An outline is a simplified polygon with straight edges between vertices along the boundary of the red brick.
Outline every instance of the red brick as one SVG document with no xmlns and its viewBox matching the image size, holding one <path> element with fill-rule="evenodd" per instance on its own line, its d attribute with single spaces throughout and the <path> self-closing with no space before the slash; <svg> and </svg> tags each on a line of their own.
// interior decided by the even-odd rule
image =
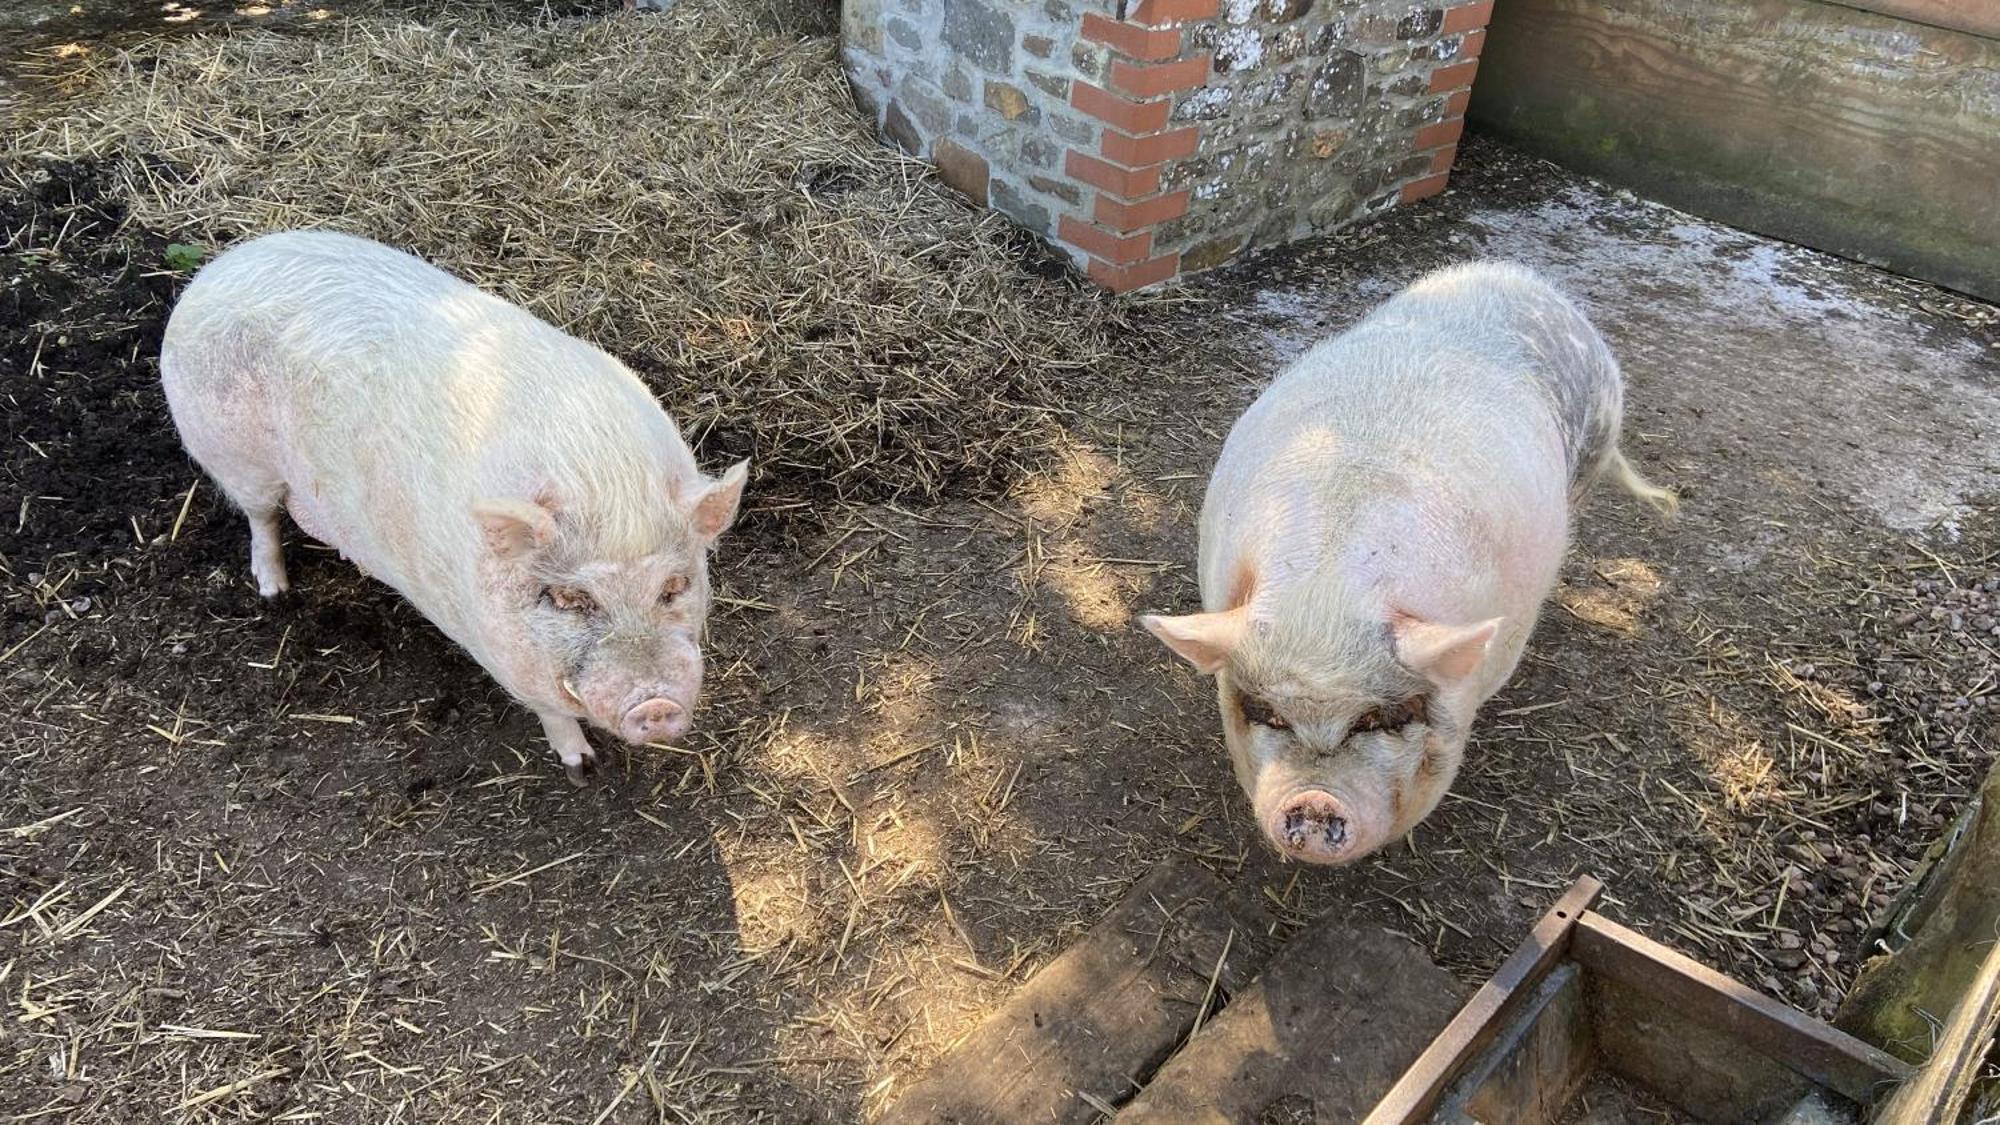
<svg viewBox="0 0 2000 1125">
<path fill-rule="evenodd" d="M 1093 218 L 1099 223 L 1118 231 L 1133 231 L 1183 215 L 1188 211 L 1191 192 L 1183 190 L 1133 202 L 1126 202 L 1101 193 L 1096 198 Z"/>
<path fill-rule="evenodd" d="M 1173 277 L 1179 272 L 1180 254 L 1169 254 L 1127 266 L 1120 266 L 1094 260 L 1088 266 L 1089 276 L 1099 284 L 1115 292 L 1124 292 L 1163 282 Z"/>
<path fill-rule="evenodd" d="M 1471 86 L 1479 64 L 1477 59 L 1438 68 L 1431 73 L 1429 88 L 1431 92 L 1439 92 Z"/>
<path fill-rule="evenodd" d="M 1119 234 L 1065 213 L 1061 218 L 1058 229 L 1058 237 L 1061 241 L 1084 250 L 1099 260 L 1117 265 L 1130 265 L 1144 260 L 1151 251 L 1153 232 L 1145 231 L 1135 234 Z"/>
<path fill-rule="evenodd" d="M 1470 96 L 1470 90 L 1462 90 L 1452 95 L 1447 101 L 1445 111 L 1447 116 L 1463 116 L 1469 106 Z"/>
<path fill-rule="evenodd" d="M 1432 152 L 1429 170 L 1432 174 L 1445 173 L 1451 169 L 1455 157 L 1456 145 L 1445 147 Z"/>
<path fill-rule="evenodd" d="M 1400 193 L 1400 203 L 1407 204 L 1431 197 L 1443 191 L 1449 179 L 1449 173 L 1433 175 L 1405 184 Z"/>
<path fill-rule="evenodd" d="M 1158 165 L 1131 170 L 1073 150 L 1066 155 L 1065 172 L 1073 178 L 1126 199 L 1136 199 L 1156 193 L 1160 186 L 1161 173 Z"/>
<path fill-rule="evenodd" d="M 1440 34 L 1450 34 L 1484 28 L 1489 22 L 1494 6 L 1494 0 L 1479 0 L 1479 2 L 1449 8 L 1445 10 Z"/>
<path fill-rule="evenodd" d="M 1134 137 L 1108 129 L 1102 131 L 1101 152 L 1106 158 L 1129 167 L 1137 167 L 1159 163 L 1192 155 L 1198 148 L 1200 127 L 1190 126 L 1181 129 L 1144 137 Z"/>
<path fill-rule="evenodd" d="M 1082 26 L 1082 38 L 1103 44 L 1131 58 L 1152 61 L 1170 60 L 1178 56 L 1182 48 L 1182 33 L 1179 28 L 1155 29 L 1109 19 L 1095 12 L 1084 14 Z"/>
<path fill-rule="evenodd" d="M 1139 0 L 1129 14 L 1132 22 L 1155 26 L 1214 18 L 1219 12 L 1220 0 Z"/>
<path fill-rule="evenodd" d="M 1121 60 L 1113 60 L 1110 69 L 1111 84 L 1120 91 L 1139 97 L 1154 97 L 1182 90 L 1197 88 L 1205 84 L 1209 74 L 1212 56 L 1204 54 L 1178 61 L 1166 63 L 1131 63 Z"/>
<path fill-rule="evenodd" d="M 1464 127 L 1464 118 L 1457 117 L 1426 126 L 1416 133 L 1411 147 L 1413 151 L 1424 151 L 1444 145 L 1455 144 L 1462 135 Z"/>
<path fill-rule="evenodd" d="M 1467 34 L 1462 41 L 1458 57 L 1462 59 L 1476 59 L 1480 57 L 1486 36 L 1486 31 L 1482 29 Z"/>
<path fill-rule="evenodd" d="M 1088 83 L 1077 81 L 1072 84 L 1070 104 L 1077 110 L 1130 134 L 1138 135 L 1156 133 L 1166 126 L 1171 106 L 1167 100 L 1134 101 L 1109 92 Z"/>
</svg>

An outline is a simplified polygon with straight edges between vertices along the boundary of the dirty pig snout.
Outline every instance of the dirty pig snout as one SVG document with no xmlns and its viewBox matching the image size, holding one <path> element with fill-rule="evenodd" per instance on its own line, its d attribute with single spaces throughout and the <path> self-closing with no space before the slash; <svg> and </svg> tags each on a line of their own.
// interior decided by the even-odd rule
<svg viewBox="0 0 2000 1125">
<path fill-rule="evenodd" d="M 620 722 L 619 733 L 624 742 L 636 745 L 676 741 L 690 729 L 692 718 L 687 708 L 670 698 L 663 696 L 653 696 L 639 702 L 626 711 Z"/>
<path fill-rule="evenodd" d="M 629 744 L 672 743 L 687 735 L 702 682 L 702 664 L 698 648 L 691 644 L 673 644 L 641 661 L 612 658 L 585 662 L 569 688 L 594 724 L 614 733 Z"/>
<path fill-rule="evenodd" d="M 1329 865 L 1348 863 L 1372 851 L 1379 843 L 1377 827 L 1365 809 L 1324 788 L 1314 786 L 1299 789 L 1274 802 L 1262 818 L 1265 834 L 1276 849 L 1286 857 L 1306 863 Z"/>
</svg>

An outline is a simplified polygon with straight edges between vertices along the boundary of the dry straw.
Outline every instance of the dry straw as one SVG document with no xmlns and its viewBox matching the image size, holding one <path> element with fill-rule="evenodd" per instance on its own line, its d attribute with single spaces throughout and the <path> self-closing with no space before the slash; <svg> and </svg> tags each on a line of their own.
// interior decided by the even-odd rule
<svg viewBox="0 0 2000 1125">
<path fill-rule="evenodd" d="M 421 253 L 617 354 L 645 376 L 710 461 L 753 455 L 765 505 L 976 493 L 1004 483 L 1041 456 L 1077 380 L 1106 378 L 1113 306 L 1068 279 L 1036 270 L 1041 249 L 1008 224 L 941 189 L 924 166 L 880 145 L 854 110 L 830 40 L 793 34 L 756 3 L 686 3 L 671 14 L 514 26 L 457 15 L 438 25 L 344 20 L 316 34 L 250 33 L 152 44 L 65 70 L 85 91 L 65 109 L 12 139 L 13 157 L 100 160 L 115 167 L 137 221 L 178 240 L 220 245 L 265 231 L 322 225 L 366 235 Z"/>
</svg>

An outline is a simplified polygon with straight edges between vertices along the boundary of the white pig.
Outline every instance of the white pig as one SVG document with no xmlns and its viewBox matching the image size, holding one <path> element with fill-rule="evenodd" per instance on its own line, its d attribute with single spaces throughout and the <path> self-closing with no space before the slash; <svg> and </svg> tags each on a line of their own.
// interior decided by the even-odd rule
<svg viewBox="0 0 2000 1125">
<path fill-rule="evenodd" d="M 282 506 L 303 530 L 401 593 L 535 713 L 572 781 L 581 784 L 597 760 L 578 720 L 588 721 L 634 744 L 672 742 L 688 730 L 701 681 L 700 639 L 709 606 L 707 549 L 734 519 L 749 464 L 739 462 L 718 480 L 703 476 L 675 424 L 636 376 L 611 356 L 408 254 L 359 238 L 324 232 L 289 232 L 254 239 L 215 258 L 190 283 L 167 323 L 160 360 L 166 398 L 186 449 L 249 519 L 251 571 L 266 598 L 289 589 L 276 514 Z"/>
<path fill-rule="evenodd" d="M 1675 511 L 1675 496 L 1641 478 L 1619 451 L 1623 378 L 1602 337 L 1563 295 L 1523 267 L 1484 262 L 1443 270 L 1421 279 L 1346 332 L 1315 345 L 1279 377 L 1232 427 L 1211 478 L 1200 517 L 1198 570 L 1203 612 L 1177 617 L 1143 616 L 1139 623 L 1216 683 L 1225 741 L 1263 835 L 1286 857 L 1314 863 L 1349 863 L 1404 835 L 1433 810 L 1455 777 L 1476 711 L 1513 673 L 1566 552 L 1572 509 L 1595 480 L 1606 476 L 1665 514 Z"/>
</svg>

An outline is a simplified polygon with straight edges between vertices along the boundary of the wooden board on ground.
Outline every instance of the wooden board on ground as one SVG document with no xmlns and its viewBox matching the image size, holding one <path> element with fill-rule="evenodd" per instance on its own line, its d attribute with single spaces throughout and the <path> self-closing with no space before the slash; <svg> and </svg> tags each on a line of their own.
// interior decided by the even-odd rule
<svg viewBox="0 0 2000 1125">
<path fill-rule="evenodd" d="M 1374 927 L 1324 918 L 1291 940 L 1270 962 L 1262 974 L 1170 1060 L 1116 1119 L 1119 1125 L 1248 1125 L 1278 1105 L 1324 1124 L 1357 1121 L 1363 1110 L 1381 1096 L 1451 1018 L 1463 994 L 1457 982 L 1412 942 Z"/>
<path fill-rule="evenodd" d="M 1130 1096 L 1147 1074 L 1184 1041 L 1200 1016 L 1223 996 L 1242 991 L 1272 953 L 1269 919 L 1253 909 L 1232 907 L 1215 877 L 1192 864 L 1174 860 L 1150 872 L 1101 922 L 1032 978 L 1019 992 L 938 1062 L 877 1120 L 884 1125 L 927 1123 L 1033 1125 L 1092 1121 Z"/>
</svg>

